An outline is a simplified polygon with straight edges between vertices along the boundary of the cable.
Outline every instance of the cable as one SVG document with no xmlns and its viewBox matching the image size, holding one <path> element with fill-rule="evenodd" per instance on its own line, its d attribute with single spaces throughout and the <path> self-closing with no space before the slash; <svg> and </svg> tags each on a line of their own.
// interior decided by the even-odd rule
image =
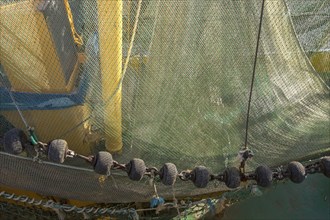
<svg viewBox="0 0 330 220">
<path fill-rule="evenodd" d="M 244 149 L 247 149 L 248 133 L 249 119 L 251 104 L 253 89 L 255 77 L 255 73 L 256 69 L 257 59 L 259 47 L 260 38 L 261 34 L 262 22 L 264 10 L 264 6 L 265 0 L 263 0 L 262 3 L 260 18 L 258 34 L 257 39 L 256 49 L 255 54 L 253 70 L 252 76 L 250 89 L 249 96 L 247 112 L 246 123 L 245 136 Z"/>
<path fill-rule="evenodd" d="M 20 109 L 10 89 L 10 86 L 7 85 L 10 83 L 6 83 L 5 77 L 1 74 L 2 72 L 1 65 L 0 67 L 0 71 L 1 81 L 2 81 L 4 86 L 8 93 L 12 101 L 15 106 L 16 109 L 20 116 L 20 117 L 26 128 L 29 133 L 29 137 L 31 142 L 33 145 L 37 145 L 38 143 L 38 139 L 34 131 L 34 128 L 28 125 L 27 121 L 23 115 L 23 114 Z"/>
<path fill-rule="evenodd" d="M 3 84 L 5 88 L 9 94 L 12 101 L 19 114 L 22 121 L 26 127 L 26 128 L 30 128 L 30 127 L 27 122 L 18 106 L 16 101 L 5 80 L 3 75 L 1 74 L 0 74 Z"/>
</svg>

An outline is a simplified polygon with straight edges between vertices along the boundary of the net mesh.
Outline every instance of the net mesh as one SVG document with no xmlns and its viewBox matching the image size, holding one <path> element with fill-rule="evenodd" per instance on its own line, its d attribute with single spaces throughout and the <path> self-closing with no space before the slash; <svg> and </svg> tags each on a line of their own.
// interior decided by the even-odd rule
<svg viewBox="0 0 330 220">
<path fill-rule="evenodd" d="M 70 148 L 81 154 L 91 154 L 101 150 L 115 151 L 114 158 L 123 164 L 134 158 L 141 158 L 150 166 L 160 167 L 167 162 L 174 162 L 179 170 L 190 169 L 198 165 L 205 165 L 214 173 L 222 172 L 226 166 L 238 166 L 237 154 L 244 143 L 246 129 L 245 125 L 261 9 L 261 1 L 208 1 L 187 0 L 175 1 L 147 0 L 137 1 L 69 0 L 73 19 L 68 19 L 68 9 L 62 0 L 42 1 L 18 1 L 1 0 L 0 5 L 0 50 L 1 72 L 0 90 L 1 136 L 8 130 L 8 123 L 17 128 L 26 129 L 8 92 L 10 91 L 29 126 L 33 126 L 39 139 L 44 142 L 59 138 L 67 139 Z M 248 134 L 248 146 L 256 155 L 247 165 L 247 170 L 252 170 L 260 164 L 277 165 L 290 160 L 330 150 L 329 101 L 329 88 L 314 69 L 306 55 L 313 52 L 329 50 L 329 1 L 315 0 L 294 1 L 266 0 L 265 4 L 252 98 Z M 66 161 L 64 165 L 49 163 L 36 163 L 24 157 L 1 153 L 1 184 L 57 197 L 102 202 L 120 202 L 143 201 L 150 199 L 154 192 L 148 181 L 132 182 L 122 174 L 115 172 L 114 177 L 100 183 L 98 175 L 86 169 L 87 165 L 74 159 Z M 224 184 L 216 183 L 204 189 L 195 189 L 192 183 L 178 182 L 175 186 L 176 195 L 188 196 L 217 191 L 226 190 Z M 84 42 L 82 46 L 77 46 L 72 33 L 72 24 Z M 159 186 L 158 192 L 165 197 L 173 196 L 169 187 Z"/>
<path fill-rule="evenodd" d="M 303 6 L 299 5 L 301 1 L 290 0 L 292 1 L 287 1 L 288 6 L 290 10 L 290 14 L 299 40 L 304 50 L 308 55 L 312 52 L 323 51 L 329 51 L 330 47 L 329 35 L 327 34 L 330 29 L 328 22 L 329 21 L 329 17 L 330 3 L 327 1 L 312 1 L 304 2 Z"/>
</svg>

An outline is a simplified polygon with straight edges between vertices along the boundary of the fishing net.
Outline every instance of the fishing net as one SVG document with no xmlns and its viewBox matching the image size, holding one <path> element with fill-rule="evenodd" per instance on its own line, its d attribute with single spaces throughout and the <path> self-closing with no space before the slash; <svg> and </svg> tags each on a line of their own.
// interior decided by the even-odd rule
<svg viewBox="0 0 330 220">
<path fill-rule="evenodd" d="M 303 5 L 304 6 L 300 5 L 300 1 L 287 1 L 288 7 L 289 7 L 292 20 L 299 41 L 306 54 L 311 61 L 316 71 L 320 73 L 320 75 L 329 86 L 330 82 L 330 65 L 328 61 L 330 60 L 329 54 L 330 46 L 330 39 L 328 34 L 330 30 L 329 22 L 329 14 L 330 6 L 329 2 L 325 1 L 310 1 Z"/>
<path fill-rule="evenodd" d="M 302 46 L 305 52 L 309 55 L 313 52 L 329 51 L 330 47 L 329 35 L 327 34 L 330 28 L 328 23 L 329 19 L 329 13 L 330 5 L 328 1 L 307 1 L 303 4 L 299 1 L 291 0 L 286 2 L 290 10 L 290 14 L 292 21 L 294 25 L 295 31 Z"/>
<path fill-rule="evenodd" d="M 329 100 L 329 88 L 312 66 L 307 56 L 319 51 L 329 52 L 329 1 L 301 1 L 265 0 L 259 47 L 255 58 L 258 36 L 262 1 L 206 1 L 191 0 L 169 1 L 153 0 L 131 1 L 89 0 L 14 1 L 2 0 L 0 4 L 0 51 L 1 73 L 0 90 L 1 136 L 13 126 L 25 130 L 27 126 L 34 127 L 37 138 L 45 143 L 58 138 L 67 140 L 69 148 L 80 154 L 89 155 L 101 150 L 111 151 L 118 162 L 126 163 L 133 158 L 142 158 L 148 166 L 161 167 L 164 163 L 173 162 L 179 170 L 192 169 L 198 165 L 204 165 L 213 173 L 219 173 L 229 166 L 238 166 L 237 154 L 245 144 L 247 111 L 255 59 L 256 65 L 247 136 L 247 146 L 255 153 L 254 158 L 247 163 L 246 171 L 253 170 L 260 164 L 275 166 L 291 160 L 330 151 Z M 0 152 L 0 184 L 12 187 L 63 198 L 100 202 L 116 202 L 149 201 L 155 192 L 147 179 L 136 182 L 129 180 L 126 174 L 115 170 L 110 178 L 103 180 L 85 163 L 75 158 L 59 164 L 43 161 L 38 163 L 28 157 Z M 217 182 L 203 189 L 196 189 L 191 182 L 176 182 L 174 189 L 176 196 L 190 196 L 227 190 L 223 183 Z M 172 188 L 157 184 L 158 194 L 168 199 L 173 196 Z M 320 63 L 326 65 L 329 59 Z"/>
</svg>

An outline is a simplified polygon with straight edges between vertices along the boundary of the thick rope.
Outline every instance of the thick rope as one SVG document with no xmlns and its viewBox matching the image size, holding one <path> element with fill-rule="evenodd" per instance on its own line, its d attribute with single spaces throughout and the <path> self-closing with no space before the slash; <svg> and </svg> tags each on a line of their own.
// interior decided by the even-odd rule
<svg viewBox="0 0 330 220">
<path fill-rule="evenodd" d="M 256 67 L 258 54 L 259 46 L 260 39 L 262 26 L 262 22 L 264 10 L 264 6 L 265 0 L 263 0 L 262 3 L 260 18 L 258 34 L 257 39 L 256 49 L 255 54 L 253 70 L 252 75 L 251 84 L 249 94 L 248 106 L 247 110 L 245 135 L 244 149 L 247 149 L 248 136 L 249 120 L 251 104 L 253 89 L 255 78 Z"/>
<path fill-rule="evenodd" d="M 67 12 L 68 18 L 70 25 L 72 33 L 72 37 L 73 37 L 75 43 L 80 46 L 83 45 L 83 40 L 81 36 L 79 35 L 75 29 L 73 18 L 70 6 L 68 0 L 64 0 L 64 4 Z"/>
<path fill-rule="evenodd" d="M 73 205 L 66 204 L 62 204 L 55 202 L 52 200 L 44 201 L 46 200 L 37 200 L 24 195 L 23 196 L 17 195 L 13 193 L 8 193 L 4 191 L 0 191 L 0 198 L 5 198 L 3 199 L 11 200 L 29 205 L 38 206 L 46 208 L 57 209 L 62 210 L 66 212 L 70 212 L 83 213 L 90 214 L 88 213 L 97 214 L 101 214 L 101 215 L 106 213 L 112 215 L 121 215 L 132 216 L 137 215 L 136 210 L 132 208 L 121 208 L 123 209 L 108 208 L 90 207 L 77 207 Z"/>
<path fill-rule="evenodd" d="M 128 207 L 127 208 L 107 207 L 102 208 L 98 207 L 77 207 L 73 205 L 67 204 L 61 204 L 56 202 L 52 200 L 44 201 L 46 200 L 37 200 L 33 198 L 23 195 L 17 195 L 13 193 L 8 193 L 4 191 L 0 191 L 0 198 L 17 202 L 24 204 L 43 208 L 47 208 L 64 211 L 65 213 L 69 213 L 88 214 L 94 216 L 102 215 L 106 214 L 114 216 L 126 216 L 130 219 L 138 219 L 139 217 L 138 213 L 143 212 L 150 211 L 154 211 L 158 212 L 162 210 L 177 209 L 178 211 L 178 216 L 183 216 L 179 209 L 183 209 L 185 213 L 190 209 L 196 206 L 205 207 L 206 205 L 211 206 L 218 201 L 223 199 L 223 196 L 213 199 L 204 199 L 197 201 L 188 201 L 184 204 L 170 203 L 165 203 L 155 208 L 146 208 L 136 209 Z M 192 213 L 195 211 L 191 210 L 188 213 Z"/>
</svg>

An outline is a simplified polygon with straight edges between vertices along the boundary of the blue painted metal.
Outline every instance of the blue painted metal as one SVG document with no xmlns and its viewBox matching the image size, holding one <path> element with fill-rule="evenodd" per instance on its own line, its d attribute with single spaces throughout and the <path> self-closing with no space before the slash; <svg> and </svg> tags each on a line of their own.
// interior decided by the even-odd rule
<svg viewBox="0 0 330 220">
<path fill-rule="evenodd" d="M 92 71 L 88 68 L 84 68 L 78 82 L 79 86 L 72 92 L 67 94 L 55 94 L 33 93 L 11 91 L 12 94 L 20 110 L 48 110 L 63 109 L 75 106 L 84 104 L 86 97 L 88 93 L 91 73 L 88 71 Z M 10 97 L 8 89 L 10 89 L 10 82 L 6 78 L 6 74 L 0 64 L 0 73 L 2 81 L 3 87 L 0 86 L 0 111 L 9 111 L 16 110 L 16 108 Z M 99 57 L 98 38 L 97 32 L 87 41 L 86 48 L 86 53 L 87 59 L 91 62 L 96 61 L 95 57 Z M 88 60 L 85 66 L 88 67 Z"/>
<path fill-rule="evenodd" d="M 22 110 L 42 110 L 61 109 L 83 104 L 88 90 L 88 85 L 89 79 L 88 74 L 83 74 L 80 81 L 79 87 L 73 92 L 69 94 L 46 94 L 34 93 L 16 92 L 12 91 L 13 96 L 18 106 Z M 0 110 L 16 110 L 15 106 L 10 97 L 7 88 L 3 87 L 0 87 Z"/>
</svg>

